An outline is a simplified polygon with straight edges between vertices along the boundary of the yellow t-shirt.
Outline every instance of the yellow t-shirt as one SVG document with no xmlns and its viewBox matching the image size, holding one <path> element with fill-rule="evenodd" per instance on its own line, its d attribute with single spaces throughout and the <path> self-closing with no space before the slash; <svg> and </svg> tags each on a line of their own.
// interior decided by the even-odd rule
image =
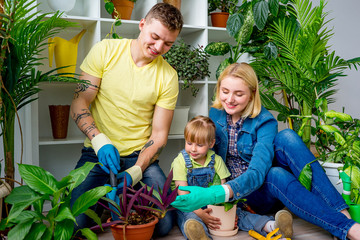
<svg viewBox="0 0 360 240">
<path fill-rule="evenodd" d="M 160 56 L 145 66 L 141 67 L 136 66 L 131 56 L 130 47 L 131 39 L 106 39 L 94 45 L 80 66 L 81 70 L 95 77 L 101 78 L 101 81 L 98 93 L 95 99 L 91 104 L 91 112 L 97 127 L 101 132 L 108 136 L 119 151 L 121 156 L 126 156 L 142 148 L 148 140 L 151 133 L 151 126 L 155 105 L 166 109 L 173 110 L 176 104 L 178 93 L 178 77 L 176 71 Z M 87 148 L 92 146 L 90 140 L 87 137 L 84 144 Z"/>
<path fill-rule="evenodd" d="M 207 153 L 206 161 L 205 161 L 204 165 L 202 165 L 198 163 L 190 157 L 191 162 L 193 166 L 193 168 L 196 168 L 207 167 L 211 160 L 211 156 L 215 153 L 215 164 L 214 166 L 215 172 L 220 178 L 221 179 L 225 179 L 231 175 L 226 166 L 221 156 L 217 155 L 213 150 L 209 150 Z M 176 188 L 175 187 L 174 181 L 187 181 L 187 170 L 184 158 L 181 152 L 180 152 L 176 158 L 173 161 L 171 165 L 171 169 L 173 169 L 173 176 L 172 189 Z"/>
</svg>

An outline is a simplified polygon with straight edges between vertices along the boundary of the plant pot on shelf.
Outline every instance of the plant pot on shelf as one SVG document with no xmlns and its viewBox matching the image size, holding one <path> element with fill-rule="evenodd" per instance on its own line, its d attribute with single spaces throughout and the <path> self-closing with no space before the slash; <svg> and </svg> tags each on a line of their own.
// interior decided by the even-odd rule
<svg viewBox="0 0 360 240">
<path fill-rule="evenodd" d="M 181 10 L 181 0 L 163 0 L 164 3 L 166 3 L 170 4 L 174 6 L 178 9 Z"/>
<path fill-rule="evenodd" d="M 124 234 L 126 238 L 126 240 L 140 240 L 138 239 L 145 240 L 150 240 L 153 234 L 155 226 L 158 222 L 159 220 L 158 218 L 154 216 L 154 220 L 151 222 L 146 224 L 136 225 L 128 225 L 126 226 L 118 224 L 119 225 L 111 225 L 111 229 L 113 236 L 115 240 L 124 240 Z M 124 233 L 124 228 L 125 229 L 125 235 Z M 109 218 L 108 223 L 110 220 Z"/>
<path fill-rule="evenodd" d="M 67 137 L 68 125 L 70 106 L 71 105 L 49 105 L 49 108 L 51 123 L 53 138 L 56 139 L 63 139 Z"/>
<path fill-rule="evenodd" d="M 188 121 L 188 115 L 190 107 L 188 106 L 176 106 L 173 117 L 169 134 L 182 134 L 184 133 L 184 129 Z"/>
<path fill-rule="evenodd" d="M 209 229 L 210 234 L 217 236 L 222 236 L 222 237 L 235 235 L 238 231 L 238 227 L 235 226 L 236 212 L 236 205 L 233 206 L 229 211 L 225 211 L 225 207 L 223 206 L 209 205 L 207 207 L 211 209 L 210 215 L 219 218 L 221 222 L 220 229 L 214 230 Z"/>
<path fill-rule="evenodd" d="M 226 28 L 226 24 L 229 17 L 229 13 L 225 12 L 212 12 L 211 14 L 210 12 L 211 18 L 212 26 L 217 27 L 221 27 Z"/>
<path fill-rule="evenodd" d="M 63 11 L 67 13 L 68 12 L 74 8 L 76 1 L 77 0 L 48 0 L 48 4 L 51 9 L 55 11 Z"/>
<path fill-rule="evenodd" d="M 117 15 L 119 19 L 130 20 L 134 6 L 134 2 L 127 0 L 112 0 L 115 9 L 113 13 L 112 12 L 112 17 L 115 18 L 116 18 Z M 116 12 L 117 10 L 117 14 Z"/>
</svg>

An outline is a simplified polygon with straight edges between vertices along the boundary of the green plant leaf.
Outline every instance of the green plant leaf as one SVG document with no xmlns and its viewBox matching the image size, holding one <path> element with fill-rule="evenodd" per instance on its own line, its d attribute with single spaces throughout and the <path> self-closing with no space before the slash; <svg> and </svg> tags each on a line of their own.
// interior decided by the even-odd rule
<svg viewBox="0 0 360 240">
<path fill-rule="evenodd" d="M 95 188 L 88 191 L 83 194 L 77 199 L 72 207 L 72 212 L 75 217 L 84 212 L 91 206 L 92 206 L 97 203 L 98 200 L 112 190 L 112 188 L 108 186 L 101 186 Z"/>
<path fill-rule="evenodd" d="M 101 220 L 97 213 L 93 210 L 89 208 L 90 209 L 87 209 L 84 213 L 89 217 L 94 220 L 95 224 L 96 222 L 102 229 L 101 224 Z"/>
<path fill-rule="evenodd" d="M 30 200 L 37 200 L 41 198 L 42 196 L 36 192 L 32 190 L 29 186 L 25 185 L 14 188 L 11 192 L 10 195 L 9 195 L 5 198 L 5 202 L 11 204 L 13 204 L 26 201 L 27 202 Z"/>
<path fill-rule="evenodd" d="M 29 232 L 33 224 L 33 220 L 28 220 L 23 222 L 22 222 L 18 224 L 13 228 L 9 231 L 8 235 L 8 239 L 24 240 L 28 240 L 25 237 Z"/>
<path fill-rule="evenodd" d="M 53 175 L 41 168 L 37 166 L 24 164 L 19 164 L 19 172 L 21 176 L 28 186 L 34 190 L 42 194 L 52 194 L 59 189 L 57 187 L 57 182 Z"/>
<path fill-rule="evenodd" d="M 41 223 L 34 223 L 31 228 L 29 232 L 29 234 L 27 234 L 26 239 L 37 240 L 43 239 L 42 238 L 42 237 L 47 229 L 45 224 Z"/>
<path fill-rule="evenodd" d="M 235 38 L 235 37 L 238 33 L 243 25 L 244 21 L 244 17 L 243 15 L 239 13 L 235 13 L 235 14 L 230 15 L 227 22 L 226 29 L 230 36 Z"/>
<path fill-rule="evenodd" d="M 279 0 L 269 0 L 269 5 L 270 11 L 272 15 L 276 16 L 278 15 L 279 7 Z"/>
<path fill-rule="evenodd" d="M 273 42 L 270 42 L 264 46 L 264 53 L 266 58 L 270 60 L 272 59 L 276 59 L 278 55 L 277 47 L 276 46 Z"/>
<path fill-rule="evenodd" d="M 330 133 L 339 132 L 339 131 L 336 127 L 329 125 L 321 125 L 318 127 L 327 133 Z"/>
<path fill-rule="evenodd" d="M 86 162 L 82 167 L 72 170 L 66 178 L 71 177 L 73 182 L 69 187 L 69 191 L 71 192 L 72 190 L 83 182 L 89 173 L 93 168 L 98 163 Z M 61 183 L 63 181 L 62 179 Z"/>
<path fill-rule="evenodd" d="M 351 121 L 353 120 L 351 116 L 347 114 L 339 112 L 333 111 L 335 110 L 331 110 L 326 112 L 325 111 L 325 116 L 331 118 L 336 118 L 336 119 L 344 122 L 345 121 Z"/>
<path fill-rule="evenodd" d="M 346 141 L 339 132 L 334 132 L 334 136 L 337 143 L 338 143 L 342 146 L 346 144 Z"/>
<path fill-rule="evenodd" d="M 88 228 L 84 228 L 79 230 L 81 231 L 81 232 L 84 237 L 89 240 L 98 240 L 97 235 L 92 231 Z"/>
<path fill-rule="evenodd" d="M 111 2 L 106 2 L 105 4 L 105 8 L 107 12 L 111 15 L 114 11 L 114 4 Z"/>
<path fill-rule="evenodd" d="M 311 165 L 309 163 L 305 165 L 305 166 L 300 173 L 298 179 L 303 186 L 308 190 L 311 191 L 312 177 L 312 172 Z"/>
<path fill-rule="evenodd" d="M 70 240 L 73 233 L 74 228 L 74 224 L 72 220 L 63 220 L 65 221 L 58 222 L 56 225 L 54 232 L 54 239 L 59 240 Z"/>
<path fill-rule="evenodd" d="M 60 222 L 67 219 L 68 220 L 72 220 L 75 224 L 76 222 L 76 220 L 74 216 L 73 216 L 71 211 L 70 208 L 66 207 L 60 207 L 60 209 L 55 218 L 55 221 Z"/>
<path fill-rule="evenodd" d="M 269 7 L 268 2 L 264 1 L 260 1 L 255 4 L 253 9 L 254 19 L 256 25 L 259 30 L 263 30 L 263 29 L 265 26 L 268 16 L 269 11 Z"/>
<path fill-rule="evenodd" d="M 225 42 L 211 42 L 205 47 L 204 51 L 214 56 L 224 55 L 230 51 L 231 49 L 231 47 L 229 43 Z"/>
</svg>

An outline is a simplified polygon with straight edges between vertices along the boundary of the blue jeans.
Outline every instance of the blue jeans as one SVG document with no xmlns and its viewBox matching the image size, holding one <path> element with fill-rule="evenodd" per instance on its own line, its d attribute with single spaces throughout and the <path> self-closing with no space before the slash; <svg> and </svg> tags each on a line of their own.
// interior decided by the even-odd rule
<svg viewBox="0 0 360 240">
<path fill-rule="evenodd" d="M 268 214 L 280 209 L 285 205 L 290 211 L 301 218 L 326 230 L 338 238 L 345 240 L 349 229 L 355 224 L 354 220 L 349 219 L 343 214 L 340 211 L 348 207 L 341 196 L 330 182 L 323 169 L 317 161 L 311 164 L 313 174 L 311 191 L 309 191 L 297 180 L 300 172 L 306 164 L 316 159 L 303 142 L 301 138 L 292 130 L 287 129 L 278 133 L 275 139 L 275 157 L 273 166 L 268 173 L 264 183 L 261 188 L 246 197 L 248 205 L 258 214 Z"/>
<path fill-rule="evenodd" d="M 109 183 L 109 174 L 103 171 L 99 165 L 96 165 L 90 172 L 86 179 L 76 188 L 73 190 L 71 200 L 71 207 L 77 198 L 85 192 L 96 187 L 106 185 L 104 184 Z M 158 185 L 162 188 L 166 180 L 166 176 L 165 175 L 158 164 L 158 161 L 156 161 L 148 167 L 143 173 L 143 177 L 141 181 L 150 186 L 154 185 L 154 189 L 158 189 Z M 159 220 L 159 222 L 156 226 L 154 233 L 155 236 L 163 236 L 169 233 L 173 226 L 174 222 L 175 211 L 169 211 L 164 218 Z M 98 159 L 93 149 L 84 147 L 82 150 L 82 155 L 75 168 L 78 168 L 82 166 L 87 162 L 93 162 L 97 163 Z M 78 226 L 75 225 L 75 231 L 81 228 L 90 227 L 97 224 L 90 218 L 84 214 L 80 214 L 76 219 Z M 134 153 L 130 155 L 125 157 L 120 157 L 123 164 L 121 171 L 123 171 L 131 167 L 136 163 L 138 156 L 138 152 L 134 152 Z M 103 209 L 96 204 L 90 208 L 96 211 L 100 215 Z M 138 183 L 134 188 L 139 188 L 142 186 Z"/>
</svg>

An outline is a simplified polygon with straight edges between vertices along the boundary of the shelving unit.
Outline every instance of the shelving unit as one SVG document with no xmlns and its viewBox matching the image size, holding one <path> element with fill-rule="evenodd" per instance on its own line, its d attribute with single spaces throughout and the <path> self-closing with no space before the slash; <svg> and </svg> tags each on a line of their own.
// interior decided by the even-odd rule
<svg viewBox="0 0 360 240">
<path fill-rule="evenodd" d="M 55 104 L 71 104 L 73 93 L 75 88 L 75 84 L 59 84 L 47 83 L 40 86 L 44 91 L 39 92 L 39 100 L 32 104 L 30 117 L 32 122 L 31 141 L 32 148 L 31 159 L 32 164 L 39 165 L 54 174 L 55 178 L 60 179 L 73 169 L 80 156 L 84 137 L 73 121 L 69 120 L 68 138 L 64 140 L 54 140 L 52 137 L 48 105 Z M 77 0 L 75 8 L 63 16 L 67 20 L 79 23 L 80 28 L 73 28 L 61 33 L 59 37 L 69 40 L 83 29 L 87 30 L 79 43 L 76 72 L 80 73 L 79 66 L 93 45 L 103 39 L 110 30 L 113 20 L 105 10 L 103 0 Z M 181 8 L 185 23 L 180 37 L 193 46 L 204 46 L 213 41 L 229 41 L 230 39 L 225 29 L 212 27 L 207 12 L 208 6 L 206 1 L 183 0 Z M 196 81 L 197 86 L 200 90 L 196 98 L 191 96 L 190 90 L 180 90 L 177 105 L 190 106 L 189 118 L 198 115 L 208 115 L 208 112 L 216 83 L 215 74 L 216 68 L 223 57 L 210 57 L 210 64 L 211 77 Z M 124 38 L 136 38 L 139 33 L 138 24 L 152 6 L 162 0 L 138 0 L 135 4 L 131 20 L 122 20 L 122 25 L 115 30 Z M 184 146 L 184 140 L 182 135 L 170 135 L 167 145 L 160 157 L 160 164 L 166 174 L 168 173 L 172 160 Z M 48 12 L 52 12 L 48 5 L 47 0 L 38 0 L 38 9 Z M 46 62 L 42 70 L 50 70 L 49 66 Z"/>
</svg>

